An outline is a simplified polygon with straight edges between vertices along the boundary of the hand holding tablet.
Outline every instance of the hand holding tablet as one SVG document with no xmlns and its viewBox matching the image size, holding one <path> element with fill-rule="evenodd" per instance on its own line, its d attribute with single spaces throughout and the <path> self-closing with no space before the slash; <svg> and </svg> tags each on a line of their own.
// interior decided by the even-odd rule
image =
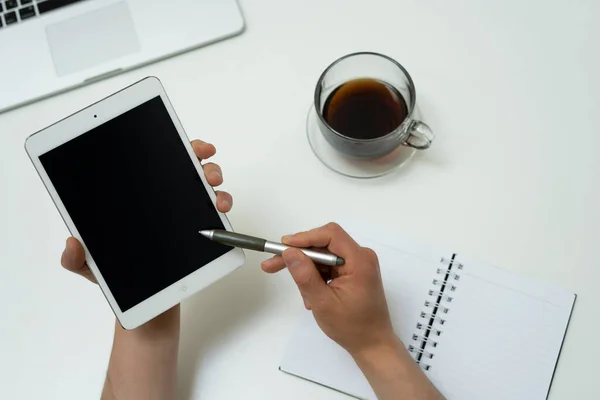
<svg viewBox="0 0 600 400">
<path fill-rule="evenodd" d="M 217 196 L 205 176 L 195 151 L 210 153 L 210 149 L 197 143 L 192 147 L 159 81 L 155 78 L 147 78 L 29 137 L 26 143 L 27 152 L 71 233 L 82 245 L 89 270 L 98 283 L 121 325 L 127 329 L 133 329 L 174 306 L 192 294 L 216 281 L 242 265 L 245 259 L 243 251 L 213 242 L 198 235 L 198 231 L 204 229 L 232 229 L 228 219 L 221 211 L 227 211 L 228 195 Z M 77 246 L 69 242 L 66 257 L 71 257 Z M 208 165 L 209 177 L 219 170 L 216 165 Z M 126 242 L 127 246 L 114 245 L 117 240 Z"/>
</svg>

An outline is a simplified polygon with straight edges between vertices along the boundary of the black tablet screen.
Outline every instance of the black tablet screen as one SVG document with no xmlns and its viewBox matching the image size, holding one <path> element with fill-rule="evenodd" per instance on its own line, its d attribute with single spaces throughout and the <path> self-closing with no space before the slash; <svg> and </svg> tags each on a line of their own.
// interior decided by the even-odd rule
<svg viewBox="0 0 600 400">
<path fill-rule="evenodd" d="M 190 158 L 161 98 L 157 97 L 78 137 L 40 156 L 40 160 L 121 310 L 126 311 L 229 251 L 229 247 L 223 246 L 201 237 L 198 230 L 214 228 L 225 229 L 193 163 Z"/>
</svg>

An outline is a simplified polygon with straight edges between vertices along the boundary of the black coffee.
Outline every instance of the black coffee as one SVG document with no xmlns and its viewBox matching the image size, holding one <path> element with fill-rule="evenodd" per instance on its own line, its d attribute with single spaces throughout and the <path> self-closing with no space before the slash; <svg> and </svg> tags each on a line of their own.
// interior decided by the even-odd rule
<svg viewBox="0 0 600 400">
<path fill-rule="evenodd" d="M 384 136 L 395 130 L 406 118 L 408 111 L 405 100 L 395 88 L 384 82 L 373 79 L 356 79 L 343 84 L 334 90 L 326 100 L 323 111 L 324 119 L 335 131 L 345 136 L 357 139 L 372 139 Z"/>
</svg>

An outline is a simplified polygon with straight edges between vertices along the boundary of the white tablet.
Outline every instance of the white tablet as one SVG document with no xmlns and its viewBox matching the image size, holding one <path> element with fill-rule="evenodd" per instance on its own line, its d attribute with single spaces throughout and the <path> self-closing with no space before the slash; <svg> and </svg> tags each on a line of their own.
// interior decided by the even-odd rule
<svg viewBox="0 0 600 400">
<path fill-rule="evenodd" d="M 198 233 L 205 229 L 232 229 L 227 217 L 216 209 L 216 195 L 205 179 L 200 162 L 196 157 L 182 126 L 159 81 L 155 78 L 147 78 L 29 137 L 24 146 L 72 235 L 81 241 L 86 253 L 86 259 L 114 313 L 124 328 L 133 329 L 165 311 L 241 266 L 245 260 L 243 251 L 209 241 Z"/>
</svg>

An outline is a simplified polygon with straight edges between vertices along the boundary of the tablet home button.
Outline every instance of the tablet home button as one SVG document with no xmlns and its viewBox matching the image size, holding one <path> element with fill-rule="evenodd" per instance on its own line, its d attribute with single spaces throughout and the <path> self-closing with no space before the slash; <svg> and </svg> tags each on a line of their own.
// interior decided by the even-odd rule
<svg viewBox="0 0 600 400">
<path fill-rule="evenodd" d="M 185 285 L 184 284 L 181 288 L 181 289 L 183 292 L 187 291 L 187 286 Z"/>
</svg>

